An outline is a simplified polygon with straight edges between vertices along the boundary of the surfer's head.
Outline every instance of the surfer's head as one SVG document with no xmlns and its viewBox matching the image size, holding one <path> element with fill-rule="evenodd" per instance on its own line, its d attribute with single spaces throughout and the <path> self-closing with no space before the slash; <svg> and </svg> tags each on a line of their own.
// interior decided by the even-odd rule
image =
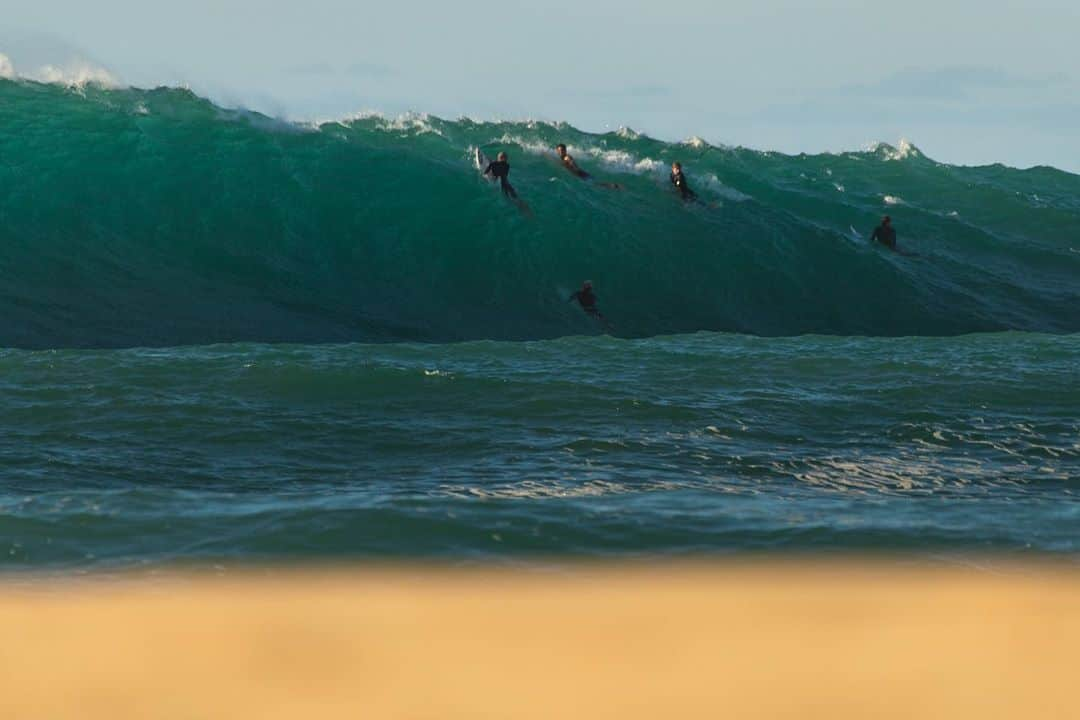
<svg viewBox="0 0 1080 720">
<path fill-rule="evenodd" d="M 565 144 L 561 144 L 556 145 L 555 149 L 559 157 L 564 157 L 567 153 L 567 148 Z"/>
<path fill-rule="evenodd" d="M 885 225 L 890 225 L 891 223 L 891 217 L 887 215 L 882 217 L 882 224 Z"/>
<path fill-rule="evenodd" d="M 592 289 L 592 283 L 590 280 L 586 280 L 583 284 L 583 289 L 587 290 Z"/>
<path fill-rule="evenodd" d="M 677 161 L 676 161 L 674 162 L 673 162 L 671 167 L 673 172 L 681 172 L 681 163 Z"/>
<path fill-rule="evenodd" d="M 500 161 L 504 161 L 504 162 L 508 160 L 508 155 L 504 152 L 499 152 L 497 155 L 497 160 Z"/>
</svg>

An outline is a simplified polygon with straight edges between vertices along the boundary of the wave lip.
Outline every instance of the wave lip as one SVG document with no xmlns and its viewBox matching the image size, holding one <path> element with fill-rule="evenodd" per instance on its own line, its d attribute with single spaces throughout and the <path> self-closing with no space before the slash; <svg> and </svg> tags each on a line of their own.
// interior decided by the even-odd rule
<svg viewBox="0 0 1080 720">
<path fill-rule="evenodd" d="M 1080 250 L 1074 237 L 1080 222 L 1080 177 L 1052 169 L 964 168 L 935 163 L 909 143 L 841 154 L 793 156 L 697 143 L 665 143 L 627 130 L 589 135 L 562 123 L 453 121 L 419 113 L 395 118 L 369 114 L 306 126 L 223 108 L 186 90 L 107 87 L 91 70 L 82 75 L 55 75 L 55 83 L 0 79 L 0 270 L 11 280 L 0 295 L 0 344 L 23 347 L 169 345 L 240 341 L 350 341 L 532 339 L 600 332 L 596 324 L 565 300 L 586 277 L 593 280 L 617 334 L 632 337 L 711 330 L 770 335 L 944 335 L 997 330 L 1080 332 Z M 534 211 L 524 217 L 475 175 L 467 153 L 470 146 L 510 152 L 514 183 Z M 909 258 L 886 253 L 862 241 L 885 211 L 893 216 Z M 702 203 L 685 206 L 670 191 L 666 170 L 679 159 Z M 599 183 L 583 183 L 560 168 L 550 148 L 562 141 Z M 2 59 L 0 75 L 19 77 Z"/>
<path fill-rule="evenodd" d="M 21 80 L 44 84 L 58 85 L 70 88 L 85 88 L 88 84 L 108 89 L 117 89 L 123 87 L 122 83 L 108 70 L 82 59 L 73 59 L 61 64 L 46 64 L 28 72 L 18 72 L 14 63 L 7 55 L 0 53 L 0 80 Z"/>
</svg>

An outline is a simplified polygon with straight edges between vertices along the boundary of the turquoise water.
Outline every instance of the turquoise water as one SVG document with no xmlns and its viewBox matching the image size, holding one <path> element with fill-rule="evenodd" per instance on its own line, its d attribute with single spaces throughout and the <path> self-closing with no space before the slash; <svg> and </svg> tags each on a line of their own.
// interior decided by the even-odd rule
<svg viewBox="0 0 1080 720">
<path fill-rule="evenodd" d="M 1076 554 L 1080 546 L 1080 177 L 1052 169 L 962 168 L 939 164 L 909 145 L 830 155 L 801 156 L 653 140 L 628 131 L 593 136 L 563 125 L 370 117 L 304 126 L 220 108 L 185 91 L 78 89 L 0 80 L 0 521 L 0 568 L 81 569 L 181 562 L 224 564 L 360 558 L 437 558 L 464 562 L 556 556 L 626 556 L 714 553 L 899 550 L 926 557 L 983 552 Z M 470 148 L 511 153 L 512 180 L 534 213 L 522 215 L 471 169 Z M 598 180 L 621 183 L 621 192 L 581 182 L 558 167 L 547 149 L 560 139 Z M 863 240 L 883 212 L 892 214 L 910 258 L 875 249 Z M 612 335 L 565 300 L 586 277 L 594 281 Z M 684 206 L 667 186 L 667 165 L 679 158 L 704 203 Z"/>
<path fill-rule="evenodd" d="M 0 345 L 31 348 L 161 346 L 243 341 L 280 342 L 530 340 L 596 332 L 596 327 L 565 301 L 570 291 L 591 278 L 619 337 L 645 337 L 707 330 L 759 334 L 938 335 L 1009 330 L 1080 332 L 1080 177 L 1052 169 L 960 168 L 938 164 L 909 146 L 835 155 L 793 156 L 691 143 L 664 143 L 627 132 L 594 135 L 547 124 L 370 118 L 304 127 L 219 108 L 183 90 L 69 89 L 0 79 L 0 318 Z M 523 218 L 472 170 L 469 148 L 481 145 L 511 153 L 512 181 L 535 213 Z M 903 246 L 921 256 L 909 259 L 877 250 L 851 233 L 869 234 L 884 212 L 892 213 Z M 624 184 L 622 193 L 583 183 L 557 166 L 550 148 L 561 139 L 598 179 Z M 667 181 L 668 164 L 677 158 L 706 204 L 686 207 L 675 198 Z"/>
</svg>

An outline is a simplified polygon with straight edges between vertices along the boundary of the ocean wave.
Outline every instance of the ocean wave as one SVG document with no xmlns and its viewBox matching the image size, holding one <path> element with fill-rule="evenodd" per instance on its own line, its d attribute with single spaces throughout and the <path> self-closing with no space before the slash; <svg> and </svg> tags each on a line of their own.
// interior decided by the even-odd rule
<svg viewBox="0 0 1080 720">
<path fill-rule="evenodd" d="M 94 85 L 108 89 L 118 89 L 124 87 L 123 83 L 107 70 L 102 67 L 81 59 L 72 59 L 62 64 L 46 64 L 29 71 L 18 71 L 14 63 L 7 55 L 0 53 L 0 79 L 9 80 L 26 80 L 43 84 L 59 85 L 74 89 L 82 89 L 89 85 Z"/>
<path fill-rule="evenodd" d="M 794 156 L 691 142 L 666 143 L 626 130 L 590 135 L 564 123 L 449 120 L 419 113 L 396 116 L 369 113 L 304 125 L 219 106 L 187 90 L 112 88 L 89 72 L 54 76 L 55 83 L 0 79 L 0 269 L 8 279 L 0 296 L 0 344 L 26 347 L 168 345 L 236 341 L 333 341 L 533 339 L 604 331 L 565 299 L 571 289 L 592 278 L 615 334 L 638 336 L 713 330 L 760 334 L 935 335 L 1014 329 L 1059 332 L 1080 330 L 1080 258 L 1069 242 L 1080 222 L 1080 177 L 1051 169 L 963 168 L 935 163 L 909 143 L 840 154 Z M 468 156 L 470 147 L 511 153 L 512 181 L 533 212 L 526 216 L 478 177 Z M 884 202 L 895 219 L 901 246 L 919 257 L 893 255 L 863 241 L 878 219 Z M 681 203 L 666 180 L 671 161 L 680 160 L 701 203 Z M 560 141 L 600 183 L 582 183 L 560 167 L 552 149 Z M 22 76 L 0 59 L 0 75 Z"/>
</svg>

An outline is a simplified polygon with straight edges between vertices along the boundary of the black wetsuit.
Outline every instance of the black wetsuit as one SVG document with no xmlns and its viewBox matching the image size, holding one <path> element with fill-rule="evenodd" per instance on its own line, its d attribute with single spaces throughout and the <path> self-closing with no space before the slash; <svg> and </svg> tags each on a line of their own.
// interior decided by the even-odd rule
<svg viewBox="0 0 1080 720">
<path fill-rule="evenodd" d="M 585 312 L 598 317 L 602 317 L 596 305 L 597 299 L 591 288 L 584 288 L 573 293 L 569 299 L 571 301 L 576 300 Z"/>
<path fill-rule="evenodd" d="M 683 200 L 695 200 L 697 196 L 688 186 L 685 177 L 681 170 L 677 172 L 673 171 L 670 176 L 671 183 L 679 192 Z"/>
<path fill-rule="evenodd" d="M 586 180 L 591 178 L 590 174 L 579 168 L 573 160 L 571 156 L 567 155 L 561 159 L 562 164 L 572 173 L 581 179 Z"/>
<path fill-rule="evenodd" d="M 485 175 L 489 174 L 500 180 L 502 190 L 507 196 L 513 199 L 517 199 L 517 194 L 515 190 L 508 180 L 510 169 L 509 162 L 496 160 L 489 163 L 484 172 Z"/>
<path fill-rule="evenodd" d="M 877 241 L 894 251 L 896 250 L 896 232 L 892 225 L 881 224 L 875 229 L 871 237 L 872 241 Z"/>
</svg>

